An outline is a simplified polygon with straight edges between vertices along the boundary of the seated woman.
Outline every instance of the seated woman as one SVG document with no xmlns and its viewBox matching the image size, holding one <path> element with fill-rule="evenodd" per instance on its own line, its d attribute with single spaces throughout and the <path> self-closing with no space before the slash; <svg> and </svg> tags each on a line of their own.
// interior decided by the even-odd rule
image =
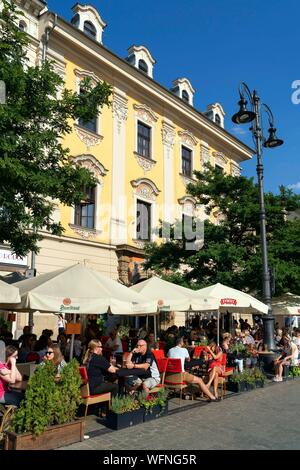
<svg viewBox="0 0 300 470">
<path fill-rule="evenodd" d="M 283 376 L 283 369 L 284 365 L 299 365 L 298 354 L 298 349 L 295 344 L 291 342 L 291 338 L 286 334 L 282 339 L 283 350 L 278 358 L 274 362 L 276 375 L 273 380 L 275 382 L 283 382 L 282 374 Z"/>
<path fill-rule="evenodd" d="M 16 347 L 12 346 L 6 346 L 6 362 L 0 362 L 0 403 L 2 404 L 18 406 L 23 398 L 23 394 L 18 391 L 10 391 L 9 384 L 13 385 L 16 382 L 22 380 L 22 377 L 18 370 L 16 366 L 16 362 L 18 355 L 18 351 Z"/>
<path fill-rule="evenodd" d="M 59 376 L 62 370 L 66 365 L 63 355 L 58 344 L 52 344 L 52 345 L 48 347 L 43 359 L 43 363 L 41 363 L 41 365 L 45 363 L 45 361 L 51 361 L 56 365 L 57 369 L 57 373 Z"/>
<path fill-rule="evenodd" d="M 214 396 L 218 399 L 218 381 L 219 375 L 221 375 L 223 371 L 223 367 L 221 363 L 222 355 L 223 353 L 221 348 L 214 342 L 210 342 L 206 349 L 211 358 L 208 363 L 209 380 L 206 387 L 210 388 L 211 384 L 213 383 L 214 392 Z"/>
<path fill-rule="evenodd" d="M 111 392 L 112 396 L 116 395 L 118 391 L 118 384 L 113 383 L 104 381 L 104 374 L 108 372 L 111 373 L 116 373 L 117 368 L 110 364 L 107 359 L 102 356 L 102 346 L 101 341 L 94 339 L 89 342 L 87 350 L 82 364 L 86 366 L 89 384 L 90 392 L 93 395 Z"/>
</svg>

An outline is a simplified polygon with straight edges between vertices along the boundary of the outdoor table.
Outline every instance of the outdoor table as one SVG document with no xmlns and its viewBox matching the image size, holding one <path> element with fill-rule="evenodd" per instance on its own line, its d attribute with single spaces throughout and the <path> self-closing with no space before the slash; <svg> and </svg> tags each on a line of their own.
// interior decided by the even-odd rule
<svg viewBox="0 0 300 470">
<path fill-rule="evenodd" d="M 141 378 L 147 378 L 151 375 L 149 375 L 149 370 L 147 370 L 140 368 L 136 369 L 121 368 L 117 369 L 116 373 L 118 380 L 119 388 L 119 392 L 121 395 L 124 391 L 126 377 L 133 376 L 135 376 Z"/>
</svg>

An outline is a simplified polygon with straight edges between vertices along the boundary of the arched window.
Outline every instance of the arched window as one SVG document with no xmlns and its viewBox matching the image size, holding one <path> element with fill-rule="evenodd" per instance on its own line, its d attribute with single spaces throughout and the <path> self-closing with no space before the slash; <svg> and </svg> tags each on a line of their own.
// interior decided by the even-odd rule
<svg viewBox="0 0 300 470">
<path fill-rule="evenodd" d="M 215 123 L 220 126 L 221 126 L 221 119 L 218 113 L 217 115 L 216 113 L 215 118 Z"/>
<path fill-rule="evenodd" d="M 148 74 L 148 67 L 145 61 L 141 59 L 140 59 L 138 64 L 138 68 L 145 73 Z"/>
<path fill-rule="evenodd" d="M 94 25 L 90 22 L 89 21 L 85 21 L 84 24 L 84 33 L 88 36 L 93 39 L 96 39 L 96 29 Z"/>
<path fill-rule="evenodd" d="M 79 118 L 78 121 L 79 126 L 80 126 L 95 133 L 97 133 L 97 116 L 87 121 L 86 122 L 83 118 Z M 82 94 L 84 93 L 81 87 L 80 89 L 80 94 Z"/>
<path fill-rule="evenodd" d="M 182 98 L 185 102 L 189 103 L 189 95 L 186 90 L 183 90 L 182 93 Z"/>
<path fill-rule="evenodd" d="M 27 24 L 23 21 L 22 20 L 20 21 L 18 26 L 20 31 L 26 32 L 27 30 Z"/>
</svg>

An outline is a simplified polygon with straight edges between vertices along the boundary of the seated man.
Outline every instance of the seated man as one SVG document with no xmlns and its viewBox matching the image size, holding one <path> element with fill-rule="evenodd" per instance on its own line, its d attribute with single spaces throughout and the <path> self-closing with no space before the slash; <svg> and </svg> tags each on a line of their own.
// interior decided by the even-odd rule
<svg viewBox="0 0 300 470">
<path fill-rule="evenodd" d="M 127 369 L 136 369 L 141 371 L 141 375 L 139 378 L 138 376 L 128 377 L 127 382 L 127 386 L 131 386 L 135 389 L 140 385 L 142 385 L 144 395 L 148 395 L 150 390 L 156 386 L 160 383 L 160 375 L 153 353 L 147 349 L 147 344 L 145 340 L 139 339 L 136 347 L 129 354 L 127 358 L 126 365 Z"/>
<path fill-rule="evenodd" d="M 172 348 L 168 351 L 168 357 L 171 358 L 177 359 L 177 358 L 181 359 L 182 363 L 182 370 L 185 371 L 185 360 L 190 362 L 190 357 L 188 351 L 184 346 L 183 338 L 179 338 L 176 342 L 176 346 Z M 217 399 L 210 391 L 201 378 L 187 372 L 184 372 L 183 379 L 187 384 L 195 384 L 199 386 L 200 392 L 202 392 L 212 401 L 217 401 Z"/>
<path fill-rule="evenodd" d="M 118 330 L 114 329 L 110 332 L 109 339 L 105 342 L 104 347 L 104 352 L 107 352 L 112 353 L 113 356 L 118 358 L 118 359 L 122 358 L 123 350 L 122 343 L 120 338 L 117 334 L 117 331 Z"/>
</svg>

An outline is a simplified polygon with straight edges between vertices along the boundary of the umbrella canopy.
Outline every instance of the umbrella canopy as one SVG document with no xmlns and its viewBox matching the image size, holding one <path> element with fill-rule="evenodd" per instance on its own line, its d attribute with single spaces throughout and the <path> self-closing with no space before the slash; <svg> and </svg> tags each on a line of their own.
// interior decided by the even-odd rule
<svg viewBox="0 0 300 470">
<path fill-rule="evenodd" d="M 155 301 L 160 310 L 177 311 L 197 310 L 197 300 L 194 295 L 194 291 L 190 289 L 183 287 L 162 279 L 156 276 L 154 276 L 148 279 L 130 287 L 131 290 L 142 295 L 143 298 Z"/>
<path fill-rule="evenodd" d="M 84 314 L 92 314 L 103 313 L 109 311 L 114 314 L 135 315 L 140 314 L 155 313 L 157 309 L 155 302 L 146 301 L 142 296 L 130 290 L 126 287 L 94 270 L 80 264 L 78 264 L 59 270 L 41 275 L 37 277 L 18 282 L 14 285 L 19 288 L 21 297 L 21 302 L 12 308 L 15 310 L 23 311 L 58 312 Z"/>
<path fill-rule="evenodd" d="M 225 312 L 229 311 L 232 312 L 236 311 L 242 313 L 249 313 L 258 312 L 266 314 L 268 313 L 268 306 L 250 295 L 238 290 L 226 286 L 219 283 L 196 291 L 195 294 L 199 302 L 202 301 L 202 306 L 199 310 L 207 311 L 212 310 L 217 310 L 220 312 Z"/>
<path fill-rule="evenodd" d="M 19 289 L 16 287 L 8 284 L 4 282 L 0 281 L 0 303 L 3 304 L 14 304 L 20 302 L 20 300 Z"/>
<path fill-rule="evenodd" d="M 277 298 L 272 299 L 272 305 L 273 313 L 276 315 L 291 316 L 300 316 L 300 296 L 291 293 L 287 293 Z"/>
</svg>

